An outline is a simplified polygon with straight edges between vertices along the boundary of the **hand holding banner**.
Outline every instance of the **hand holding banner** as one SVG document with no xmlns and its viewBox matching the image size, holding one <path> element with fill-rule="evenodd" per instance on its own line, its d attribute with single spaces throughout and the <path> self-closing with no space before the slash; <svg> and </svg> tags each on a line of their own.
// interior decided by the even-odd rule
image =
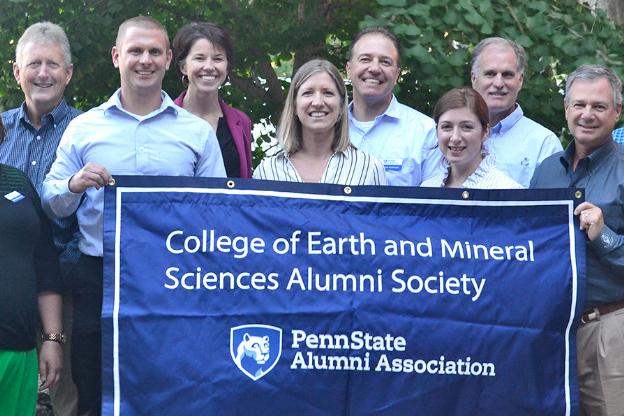
<svg viewBox="0 0 624 416">
<path fill-rule="evenodd" d="M 105 230 L 105 294 L 103 315 L 104 413 L 117 415 L 276 414 L 323 415 L 569 415 L 578 412 L 574 336 L 584 273 L 584 241 L 573 221 L 574 190 L 522 191 L 469 191 L 435 189 L 360 187 L 345 195 L 341 186 L 318 186 L 240 181 L 235 189 L 225 189 L 223 179 L 117 177 L 117 186 L 106 191 Z"/>
</svg>

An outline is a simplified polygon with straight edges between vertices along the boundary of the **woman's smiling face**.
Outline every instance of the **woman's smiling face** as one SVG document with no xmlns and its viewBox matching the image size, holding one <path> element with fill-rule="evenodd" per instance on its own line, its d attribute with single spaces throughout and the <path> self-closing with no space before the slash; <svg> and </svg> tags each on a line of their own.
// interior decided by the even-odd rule
<svg viewBox="0 0 624 416">
<path fill-rule="evenodd" d="M 455 166 L 468 171 L 474 172 L 479 165 L 482 159 L 481 155 L 483 142 L 487 134 L 487 130 L 484 129 L 476 115 L 467 107 L 463 107 L 449 110 L 443 113 L 438 120 L 437 129 L 437 135 L 440 149 L 451 166 Z"/>
</svg>

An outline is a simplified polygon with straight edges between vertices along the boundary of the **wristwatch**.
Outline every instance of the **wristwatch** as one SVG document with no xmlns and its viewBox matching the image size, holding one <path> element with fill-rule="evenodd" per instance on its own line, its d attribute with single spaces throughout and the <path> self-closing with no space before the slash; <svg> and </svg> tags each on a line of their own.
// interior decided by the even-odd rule
<svg viewBox="0 0 624 416">
<path fill-rule="evenodd" d="M 41 336 L 41 340 L 42 342 L 47 341 L 51 341 L 56 342 L 60 344 L 65 344 L 66 340 L 66 336 L 65 333 L 61 332 L 59 333 L 48 333 L 50 334 L 42 333 Z"/>
</svg>

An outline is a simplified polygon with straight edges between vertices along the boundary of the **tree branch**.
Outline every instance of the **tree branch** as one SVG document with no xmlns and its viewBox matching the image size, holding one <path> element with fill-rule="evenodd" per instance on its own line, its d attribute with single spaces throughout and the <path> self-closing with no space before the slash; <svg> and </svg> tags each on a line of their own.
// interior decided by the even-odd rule
<svg viewBox="0 0 624 416">
<path fill-rule="evenodd" d="M 284 100 L 284 93 L 282 89 L 281 83 L 275 71 L 272 66 L 272 63 L 268 55 L 260 53 L 259 51 L 254 48 L 250 48 L 251 55 L 258 58 L 257 69 L 261 75 L 266 81 L 268 89 L 267 92 L 269 98 L 273 103 L 282 104 Z"/>
<path fill-rule="evenodd" d="M 264 98 L 267 94 L 265 90 L 256 83 L 250 78 L 246 77 L 244 78 L 232 73 L 230 76 L 230 80 L 232 84 L 238 89 L 244 92 L 245 94 L 258 99 Z"/>
</svg>

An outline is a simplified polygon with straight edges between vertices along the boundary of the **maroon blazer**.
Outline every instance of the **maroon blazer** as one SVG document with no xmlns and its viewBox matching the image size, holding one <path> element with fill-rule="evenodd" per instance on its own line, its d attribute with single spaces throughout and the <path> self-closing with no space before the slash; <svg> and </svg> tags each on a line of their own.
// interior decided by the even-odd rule
<svg viewBox="0 0 624 416">
<path fill-rule="evenodd" d="M 235 108 L 228 106 L 223 100 L 219 99 L 219 103 L 234 141 L 240 161 L 240 178 L 252 178 L 251 137 L 251 120 L 245 113 Z M 173 102 L 183 108 L 183 101 L 187 91 L 183 91 Z"/>
</svg>

